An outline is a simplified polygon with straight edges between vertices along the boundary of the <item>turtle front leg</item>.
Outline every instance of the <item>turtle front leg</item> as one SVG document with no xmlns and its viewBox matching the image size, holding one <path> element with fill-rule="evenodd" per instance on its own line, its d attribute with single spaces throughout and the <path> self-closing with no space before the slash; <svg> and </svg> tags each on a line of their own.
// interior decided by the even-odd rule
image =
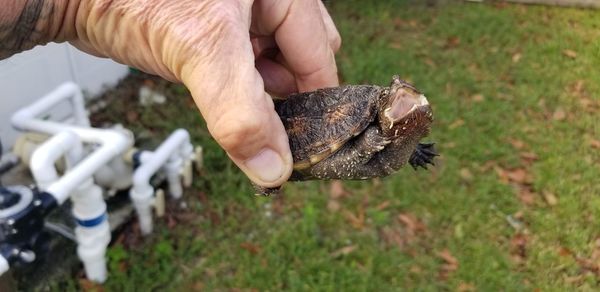
<svg viewBox="0 0 600 292">
<path fill-rule="evenodd" d="M 418 143 L 417 147 L 409 159 L 409 162 L 415 171 L 420 167 L 427 169 L 427 164 L 435 165 L 433 161 L 434 157 L 440 155 L 436 153 L 434 147 L 434 143 Z"/>
<path fill-rule="evenodd" d="M 279 187 L 269 188 L 260 186 L 252 182 L 252 185 L 256 193 L 254 194 L 257 196 L 265 196 L 278 195 L 281 189 L 281 187 Z"/>
<path fill-rule="evenodd" d="M 374 156 L 385 148 L 391 142 L 381 135 L 381 130 L 376 126 L 369 126 L 364 133 L 351 140 L 341 149 L 326 159 L 313 166 L 310 172 L 313 177 L 321 179 L 364 179 L 368 178 L 361 174 L 365 168 L 365 166 Z"/>
</svg>

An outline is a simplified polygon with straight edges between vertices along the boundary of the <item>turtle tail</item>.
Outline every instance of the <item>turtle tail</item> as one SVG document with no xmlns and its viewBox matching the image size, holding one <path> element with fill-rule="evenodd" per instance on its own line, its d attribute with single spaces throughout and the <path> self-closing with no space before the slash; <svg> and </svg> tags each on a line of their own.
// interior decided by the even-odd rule
<svg viewBox="0 0 600 292">
<path fill-rule="evenodd" d="M 409 162 L 415 171 L 420 167 L 427 170 L 427 164 L 435 165 L 433 161 L 435 157 L 440 155 L 435 151 L 434 146 L 435 143 L 419 143 L 409 159 Z"/>
</svg>

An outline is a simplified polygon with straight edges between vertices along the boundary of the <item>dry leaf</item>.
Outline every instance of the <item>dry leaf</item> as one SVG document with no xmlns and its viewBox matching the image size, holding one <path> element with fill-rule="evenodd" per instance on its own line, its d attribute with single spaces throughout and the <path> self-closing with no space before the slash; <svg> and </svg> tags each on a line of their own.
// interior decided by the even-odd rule
<svg viewBox="0 0 600 292">
<path fill-rule="evenodd" d="M 420 266 L 413 265 L 409 268 L 409 272 L 413 274 L 421 274 L 422 272 L 422 268 L 418 267 Z"/>
<path fill-rule="evenodd" d="M 407 229 L 411 231 L 413 233 L 417 233 L 425 230 L 426 226 L 421 222 L 413 215 L 408 213 L 403 213 L 398 215 L 398 217 L 399 221 L 406 225 Z"/>
<path fill-rule="evenodd" d="M 513 63 L 515 63 L 519 62 L 522 57 L 522 54 L 520 53 L 515 53 L 514 55 L 513 53 L 512 59 Z"/>
<path fill-rule="evenodd" d="M 521 202 L 527 205 L 531 205 L 535 202 L 536 194 L 528 189 L 526 188 L 521 188 L 519 192 L 518 193 L 518 197 Z"/>
<path fill-rule="evenodd" d="M 476 288 L 474 284 L 470 283 L 461 282 L 458 286 L 457 289 L 459 292 L 467 292 L 476 291 Z"/>
<path fill-rule="evenodd" d="M 342 182 L 339 180 L 335 180 L 331 182 L 330 187 L 330 192 L 329 194 L 331 199 L 338 199 L 344 196 L 348 193 L 345 189 Z"/>
<path fill-rule="evenodd" d="M 524 184 L 528 184 L 532 182 L 533 181 L 531 177 L 527 171 L 525 169 L 521 168 L 516 168 L 518 169 L 511 170 L 506 172 L 508 178 L 512 181 L 518 183 Z"/>
<path fill-rule="evenodd" d="M 581 275 L 583 274 L 580 275 L 564 277 L 564 280 L 566 283 L 579 285 L 579 282 L 583 281 L 585 279 L 585 275 Z"/>
<path fill-rule="evenodd" d="M 389 200 L 388 202 L 387 200 L 383 202 L 375 207 L 376 210 L 381 211 L 385 209 L 391 204 Z"/>
<path fill-rule="evenodd" d="M 465 123 L 463 119 L 458 119 L 453 122 L 453 123 L 449 125 L 449 129 L 454 129 L 464 125 Z"/>
<path fill-rule="evenodd" d="M 358 212 L 358 215 L 354 215 L 354 214 L 348 211 L 345 212 L 345 216 L 346 218 L 355 229 L 360 229 L 364 228 L 365 219 L 364 212 L 362 209 Z"/>
<path fill-rule="evenodd" d="M 82 278 L 78 280 L 81 290 L 85 292 L 100 292 L 104 291 L 104 289 L 102 285 L 94 282 L 90 280 L 83 278 Z"/>
<path fill-rule="evenodd" d="M 350 245 L 341 248 L 331 253 L 331 257 L 336 258 L 338 257 L 347 255 L 353 252 L 358 246 L 356 245 Z"/>
<path fill-rule="evenodd" d="M 389 44 L 389 47 L 393 49 L 398 49 L 398 50 L 402 49 L 402 44 L 398 42 L 393 42 Z"/>
<path fill-rule="evenodd" d="M 331 199 L 328 201 L 327 208 L 328 210 L 332 212 L 337 212 L 341 207 L 340 203 L 337 200 Z"/>
<path fill-rule="evenodd" d="M 564 257 L 568 256 L 572 256 L 573 254 L 573 252 L 567 248 L 565 247 L 560 247 L 558 251 L 558 253 L 559 255 Z"/>
<path fill-rule="evenodd" d="M 248 242 L 239 243 L 241 248 L 246 250 L 252 254 L 256 254 L 260 253 L 261 249 L 260 246 Z"/>
<path fill-rule="evenodd" d="M 564 55 L 570 58 L 575 59 L 577 56 L 577 52 L 574 51 L 569 49 L 566 49 L 562 51 L 563 55 Z"/>
<path fill-rule="evenodd" d="M 590 142 L 591 147 L 596 149 L 600 149 L 600 140 L 592 139 Z"/>
<path fill-rule="evenodd" d="M 441 148 L 445 148 L 449 149 L 454 148 L 456 147 L 456 143 L 454 142 L 447 142 L 442 145 L 443 147 Z"/>
<path fill-rule="evenodd" d="M 396 28 L 400 27 L 405 25 L 405 21 L 402 19 L 398 17 L 396 17 L 392 19 L 392 22 Z"/>
<path fill-rule="evenodd" d="M 514 259 L 517 263 L 521 263 L 524 262 L 527 256 L 527 252 L 526 247 L 527 249 L 528 236 L 522 233 L 518 233 L 513 236 L 513 237 L 510 242 L 511 246 L 511 254 L 513 257 L 513 261 Z"/>
<path fill-rule="evenodd" d="M 557 121 L 561 121 L 565 119 L 566 118 L 566 114 L 565 110 L 559 107 L 554 112 L 552 116 L 553 119 Z"/>
<path fill-rule="evenodd" d="M 475 94 L 471 96 L 471 100 L 473 100 L 475 102 L 481 102 L 485 99 L 484 95 L 480 94 Z"/>
<path fill-rule="evenodd" d="M 448 249 L 445 249 L 437 253 L 438 258 L 439 257 L 447 263 L 447 264 L 455 267 L 458 268 L 458 260 L 452 255 Z"/>
<path fill-rule="evenodd" d="M 544 191 L 543 194 L 544 199 L 548 205 L 553 206 L 555 206 L 558 202 L 558 200 L 556 196 L 552 193 L 548 191 Z"/>
<path fill-rule="evenodd" d="M 459 174 L 462 180 L 466 182 L 470 182 L 473 181 L 474 177 L 470 170 L 467 168 L 461 168 L 459 172 Z"/>
<path fill-rule="evenodd" d="M 384 226 L 380 232 L 380 236 L 385 243 L 389 246 L 395 245 L 399 248 L 401 248 L 405 246 L 406 242 L 405 238 L 403 237 L 401 231 L 397 228 L 393 228 L 388 226 Z"/>
<path fill-rule="evenodd" d="M 439 252 L 437 252 L 438 257 L 440 257 L 446 263 L 442 265 L 439 272 L 439 276 L 442 280 L 446 280 L 450 274 L 452 272 L 457 270 L 458 268 L 458 260 L 452 255 L 448 249 L 444 249 L 443 251 Z"/>
<path fill-rule="evenodd" d="M 532 161 L 534 161 L 538 159 L 538 157 L 536 153 L 532 152 L 522 152 L 521 151 L 520 156 L 523 160 Z"/>
<path fill-rule="evenodd" d="M 453 48 L 457 47 L 460 43 L 460 38 L 456 36 L 451 36 L 453 37 L 449 37 L 446 41 L 445 48 Z"/>
<path fill-rule="evenodd" d="M 573 90 L 574 92 L 579 94 L 583 92 L 584 90 L 585 81 L 583 80 L 577 80 L 573 85 Z"/>
<path fill-rule="evenodd" d="M 126 120 L 130 123 L 134 123 L 138 121 L 139 117 L 139 113 L 137 111 L 131 110 L 126 112 Z"/>
<path fill-rule="evenodd" d="M 509 139 L 509 143 L 516 149 L 521 149 L 525 147 L 525 143 L 521 140 L 517 139 Z"/>
<path fill-rule="evenodd" d="M 436 68 L 437 67 L 435 63 L 432 59 L 427 58 L 427 59 L 424 60 L 424 63 L 433 68 Z"/>
</svg>

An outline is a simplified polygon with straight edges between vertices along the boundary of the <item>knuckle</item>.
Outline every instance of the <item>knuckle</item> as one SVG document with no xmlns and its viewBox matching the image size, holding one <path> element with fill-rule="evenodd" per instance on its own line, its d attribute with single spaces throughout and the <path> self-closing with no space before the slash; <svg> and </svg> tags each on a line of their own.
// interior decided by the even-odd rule
<svg viewBox="0 0 600 292">
<path fill-rule="evenodd" d="M 339 35 L 336 31 L 330 39 L 330 44 L 333 51 L 336 52 L 341 48 L 342 40 L 340 35 Z"/>
<path fill-rule="evenodd" d="M 213 136 L 215 139 L 226 151 L 235 156 L 248 156 L 255 153 L 245 153 L 260 150 L 258 149 L 253 149 L 262 141 L 266 141 L 266 136 L 264 132 L 264 124 L 260 118 L 256 118 L 246 115 L 241 115 L 237 113 L 232 114 L 222 115 L 215 123 L 213 129 Z"/>
</svg>

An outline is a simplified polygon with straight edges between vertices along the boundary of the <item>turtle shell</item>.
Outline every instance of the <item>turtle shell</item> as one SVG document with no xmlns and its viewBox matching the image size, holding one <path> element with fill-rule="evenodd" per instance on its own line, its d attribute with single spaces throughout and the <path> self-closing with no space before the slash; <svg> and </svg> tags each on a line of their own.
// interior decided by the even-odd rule
<svg viewBox="0 0 600 292">
<path fill-rule="evenodd" d="M 340 87 L 319 89 L 315 91 L 290 95 L 286 99 L 275 102 L 275 108 L 280 117 L 287 132 L 296 170 L 306 169 L 328 157 L 343 146 L 347 141 L 363 132 L 376 118 L 378 98 L 383 91 L 382 87 L 370 85 L 349 85 Z"/>
</svg>

